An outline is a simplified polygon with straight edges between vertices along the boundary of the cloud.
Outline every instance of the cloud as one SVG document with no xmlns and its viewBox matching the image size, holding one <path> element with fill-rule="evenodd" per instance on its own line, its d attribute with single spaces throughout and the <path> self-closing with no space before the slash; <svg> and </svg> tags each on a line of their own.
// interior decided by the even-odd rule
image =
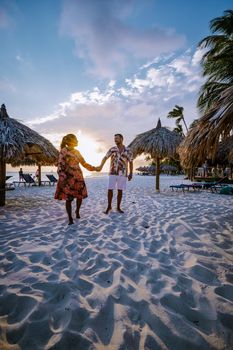
<svg viewBox="0 0 233 350">
<path fill-rule="evenodd" d="M 23 61 L 22 56 L 20 55 L 16 55 L 16 60 L 20 62 Z"/>
<path fill-rule="evenodd" d="M 10 17 L 9 16 L 5 10 L 6 9 L 4 9 L 0 7 L 0 28 L 4 29 L 8 27 L 10 25 L 11 21 Z"/>
<path fill-rule="evenodd" d="M 0 30 L 5 30 L 15 28 L 16 22 L 16 18 L 19 14 L 18 6 L 15 1 L 1 0 L 0 3 Z"/>
<path fill-rule="evenodd" d="M 128 65 L 136 61 L 153 59 L 162 53 L 169 53 L 174 50 L 183 46 L 185 42 L 184 36 L 176 34 L 174 30 L 170 28 L 165 28 L 153 27 L 140 29 L 126 23 L 126 19 L 132 18 L 136 9 L 136 3 L 128 0 L 97 1 L 93 0 L 65 0 L 62 13 L 61 22 L 61 32 L 70 36 L 74 39 L 75 45 L 75 54 L 86 62 L 89 72 L 104 78 L 111 78 L 116 76 L 120 72 L 124 71 Z M 146 2 L 144 6 L 148 6 Z"/>
<path fill-rule="evenodd" d="M 184 107 L 184 112 L 187 123 L 190 124 L 197 116 L 196 103 L 198 90 L 202 82 L 200 74 L 200 67 L 197 65 L 192 65 L 196 52 L 187 51 L 178 57 L 170 57 L 165 65 L 163 59 L 142 69 L 140 68 L 138 73 L 129 78 L 121 85 L 116 81 L 110 81 L 104 90 L 94 86 L 91 90 L 73 92 L 67 101 L 61 102 L 57 109 L 52 115 L 37 120 L 33 120 L 28 124 L 35 127 L 40 133 L 56 133 L 60 135 L 82 131 L 82 133 L 95 140 L 99 145 L 101 150 L 110 146 L 113 141 L 113 135 L 117 132 L 122 133 L 125 137 L 126 144 L 130 143 L 137 134 L 150 129 L 156 126 L 158 118 L 161 118 L 163 125 L 173 127 L 175 126 L 173 120 L 167 118 L 168 112 L 177 104 Z"/>
<path fill-rule="evenodd" d="M 192 61 L 192 65 L 195 66 L 199 65 L 203 56 L 207 49 L 200 49 L 198 48 L 193 56 Z"/>
</svg>

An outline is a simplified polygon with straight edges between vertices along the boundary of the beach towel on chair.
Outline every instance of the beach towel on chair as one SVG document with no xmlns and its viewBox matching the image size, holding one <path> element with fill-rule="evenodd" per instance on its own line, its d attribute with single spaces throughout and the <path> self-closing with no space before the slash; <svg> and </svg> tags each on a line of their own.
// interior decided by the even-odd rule
<svg viewBox="0 0 233 350">
<path fill-rule="evenodd" d="M 227 186 L 225 187 L 223 187 L 220 191 L 219 193 L 222 194 L 229 195 L 233 195 L 233 187 Z"/>
</svg>

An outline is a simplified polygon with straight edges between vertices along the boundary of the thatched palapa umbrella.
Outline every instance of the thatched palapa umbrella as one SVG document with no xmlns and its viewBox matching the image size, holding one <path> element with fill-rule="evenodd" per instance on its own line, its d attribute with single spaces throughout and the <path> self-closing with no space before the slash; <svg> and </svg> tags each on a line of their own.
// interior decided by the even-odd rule
<svg viewBox="0 0 233 350">
<path fill-rule="evenodd" d="M 198 120 L 193 128 L 189 132 L 179 148 L 179 153 L 181 158 L 182 164 L 185 168 L 192 168 L 201 164 L 207 159 L 215 160 L 219 147 L 221 139 L 226 139 L 229 135 L 233 128 L 233 85 L 224 91 L 214 107 Z"/>
<path fill-rule="evenodd" d="M 159 191 L 159 186 L 160 164 L 160 160 L 166 157 L 171 157 L 175 156 L 177 146 L 181 143 L 182 139 L 181 135 L 174 131 L 170 131 L 170 130 L 166 128 L 161 126 L 161 122 L 159 118 L 156 128 L 153 129 L 138 135 L 130 144 L 129 146 L 135 157 L 143 153 L 148 154 L 155 160 L 156 164 L 156 191 Z"/>
<path fill-rule="evenodd" d="M 5 205 L 5 188 L 6 166 L 7 163 L 14 166 L 21 165 L 33 165 L 37 164 L 40 170 L 40 165 L 51 165 L 55 164 L 58 158 L 58 150 L 46 139 L 33 130 L 14 119 L 9 117 L 4 104 L 2 104 L 0 112 L 0 206 Z M 40 176 L 39 181 L 40 183 Z"/>
<path fill-rule="evenodd" d="M 161 170 L 163 170 L 165 172 L 176 172 L 178 169 L 176 166 L 167 164 L 162 164 L 161 166 Z"/>
<path fill-rule="evenodd" d="M 229 155 L 229 160 L 232 164 L 233 163 L 233 148 Z"/>
</svg>

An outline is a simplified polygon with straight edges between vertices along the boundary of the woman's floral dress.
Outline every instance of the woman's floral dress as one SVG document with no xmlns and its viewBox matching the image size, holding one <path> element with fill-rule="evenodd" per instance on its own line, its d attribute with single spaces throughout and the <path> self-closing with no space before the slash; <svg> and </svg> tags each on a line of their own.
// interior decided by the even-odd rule
<svg viewBox="0 0 233 350">
<path fill-rule="evenodd" d="M 91 171 L 96 169 L 92 166 L 90 164 L 86 163 L 80 152 L 74 149 L 64 148 L 60 151 L 58 163 L 58 168 L 57 170 L 59 177 L 55 194 L 55 199 L 62 200 L 73 200 L 74 198 L 81 199 L 88 197 L 86 187 L 82 172 L 80 168 L 79 163 L 87 169 Z"/>
</svg>

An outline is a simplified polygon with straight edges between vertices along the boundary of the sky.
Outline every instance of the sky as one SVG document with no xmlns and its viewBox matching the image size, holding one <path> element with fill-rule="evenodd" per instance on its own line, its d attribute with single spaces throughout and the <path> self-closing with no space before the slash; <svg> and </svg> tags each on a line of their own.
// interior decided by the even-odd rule
<svg viewBox="0 0 233 350">
<path fill-rule="evenodd" d="M 204 52 L 198 48 L 199 41 L 210 34 L 209 24 L 212 19 L 223 15 L 224 11 L 232 8 L 232 0 L 66 0 L 0 0 L 0 40 L 1 44 L 0 67 L 0 104 L 5 103 L 9 116 L 22 122 L 46 137 L 58 148 L 63 136 L 68 133 L 75 133 L 79 139 L 79 148 L 85 159 L 95 165 L 99 164 L 109 147 L 113 145 L 113 134 L 123 133 L 125 145 L 129 144 L 137 134 L 155 128 L 159 117 L 164 127 L 175 128 L 174 120 L 168 119 L 167 114 L 176 105 L 183 106 L 187 125 L 200 116 L 196 107 L 198 93 L 203 81 L 200 60 Z"/>
</svg>

